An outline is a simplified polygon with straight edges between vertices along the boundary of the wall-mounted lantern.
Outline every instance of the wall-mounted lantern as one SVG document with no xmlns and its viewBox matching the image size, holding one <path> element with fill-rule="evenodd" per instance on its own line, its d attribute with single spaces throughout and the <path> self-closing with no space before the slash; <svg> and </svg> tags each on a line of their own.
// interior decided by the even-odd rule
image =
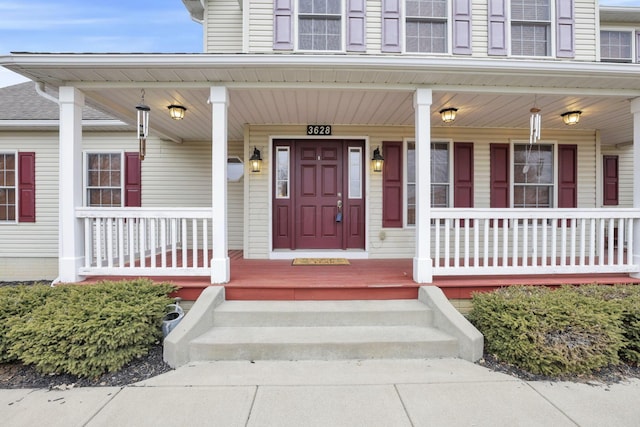
<svg viewBox="0 0 640 427">
<path fill-rule="evenodd" d="M 254 150 L 252 155 L 249 160 L 251 169 L 251 172 L 258 173 L 262 170 L 261 169 L 262 162 L 260 150 L 257 149 L 257 147 L 254 147 Z"/>
<path fill-rule="evenodd" d="M 384 160 L 384 158 L 380 152 L 379 146 L 374 150 L 373 154 L 372 161 L 373 172 L 382 172 Z"/>
</svg>

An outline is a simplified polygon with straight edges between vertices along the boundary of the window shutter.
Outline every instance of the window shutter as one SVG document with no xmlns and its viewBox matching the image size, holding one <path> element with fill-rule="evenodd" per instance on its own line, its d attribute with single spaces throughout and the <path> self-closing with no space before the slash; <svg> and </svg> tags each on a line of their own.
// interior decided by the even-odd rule
<svg viewBox="0 0 640 427">
<path fill-rule="evenodd" d="M 556 56 L 560 58 L 573 58 L 575 55 L 574 42 L 575 36 L 574 7 L 574 0 L 556 0 L 557 18 L 557 43 Z"/>
<path fill-rule="evenodd" d="M 125 155 L 125 186 L 124 190 L 125 194 L 125 207 L 141 207 L 141 161 L 137 152 L 127 152 Z"/>
<path fill-rule="evenodd" d="M 490 144 L 490 208 L 508 208 L 510 205 L 510 173 L 509 144 Z"/>
<path fill-rule="evenodd" d="M 559 167 L 558 174 L 559 178 L 558 189 L 558 208 L 573 208 L 577 207 L 577 145 L 559 145 L 558 160 L 559 158 Z"/>
<path fill-rule="evenodd" d="M 366 51 L 366 5 L 365 0 L 348 0 L 347 15 L 347 51 L 362 52 Z"/>
<path fill-rule="evenodd" d="M 18 155 L 18 164 L 19 172 L 18 183 L 19 207 L 18 218 L 19 222 L 36 222 L 35 208 L 36 204 L 35 189 L 35 152 L 20 152 Z"/>
<path fill-rule="evenodd" d="M 489 9 L 488 14 L 488 55 L 507 56 L 507 26 L 508 22 L 507 15 L 507 7 L 506 0 L 489 0 L 488 5 Z"/>
<path fill-rule="evenodd" d="M 473 150 L 473 143 L 454 143 L 454 207 L 467 208 L 474 206 L 474 199 L 473 195 L 474 189 Z"/>
<path fill-rule="evenodd" d="M 610 206 L 619 204 L 618 191 L 619 175 L 618 156 L 612 155 L 603 156 L 603 205 Z"/>
<path fill-rule="evenodd" d="M 293 50 L 293 15 L 292 0 L 274 0 L 274 35 L 273 50 Z"/>
<path fill-rule="evenodd" d="M 637 49 L 636 56 L 636 62 L 639 62 L 640 64 L 640 32 L 639 30 L 636 34 L 636 51 Z"/>
<path fill-rule="evenodd" d="M 453 5 L 453 53 L 456 54 L 470 55 L 472 53 L 471 42 L 471 37 L 472 31 L 471 26 L 472 22 L 471 7 L 471 0 L 454 0 Z"/>
<path fill-rule="evenodd" d="M 402 153 L 402 142 L 383 142 L 383 155 L 384 159 L 383 172 L 383 227 L 394 228 L 401 228 L 403 225 L 403 195 L 402 186 L 403 182 Z"/>
<path fill-rule="evenodd" d="M 401 52 L 400 35 L 400 0 L 382 0 L 382 44 L 381 48 L 382 52 L 395 53 Z"/>
</svg>

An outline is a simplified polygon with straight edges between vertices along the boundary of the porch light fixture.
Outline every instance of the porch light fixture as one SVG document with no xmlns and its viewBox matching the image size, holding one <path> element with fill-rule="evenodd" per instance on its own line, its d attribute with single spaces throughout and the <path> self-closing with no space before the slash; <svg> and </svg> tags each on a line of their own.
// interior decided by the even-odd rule
<svg viewBox="0 0 640 427">
<path fill-rule="evenodd" d="M 141 103 L 136 106 L 137 114 L 137 129 L 139 144 L 139 156 L 140 160 L 144 160 L 146 153 L 146 138 L 148 137 L 149 127 L 149 121 L 150 107 L 144 103 L 144 97 L 145 93 L 144 88 L 141 92 Z"/>
<path fill-rule="evenodd" d="M 255 173 L 259 173 L 261 170 L 261 166 L 262 162 L 260 150 L 257 149 L 257 147 L 254 147 L 254 150 L 252 155 L 249 160 L 251 168 L 251 171 Z"/>
<path fill-rule="evenodd" d="M 181 120 L 184 118 L 187 108 L 183 106 L 179 105 L 172 104 L 167 107 L 169 109 L 170 117 L 175 120 Z"/>
<path fill-rule="evenodd" d="M 442 121 L 445 123 L 450 123 L 454 121 L 455 120 L 458 109 L 456 108 L 447 108 L 439 111 L 441 115 Z"/>
<path fill-rule="evenodd" d="M 375 172 L 382 172 L 384 160 L 384 158 L 380 152 L 380 150 L 378 146 L 373 152 L 372 163 L 374 173 Z"/>
<path fill-rule="evenodd" d="M 582 113 L 582 111 L 569 111 L 571 112 L 566 112 L 560 115 L 562 116 L 563 122 L 567 125 L 572 126 L 578 124 Z"/>
</svg>

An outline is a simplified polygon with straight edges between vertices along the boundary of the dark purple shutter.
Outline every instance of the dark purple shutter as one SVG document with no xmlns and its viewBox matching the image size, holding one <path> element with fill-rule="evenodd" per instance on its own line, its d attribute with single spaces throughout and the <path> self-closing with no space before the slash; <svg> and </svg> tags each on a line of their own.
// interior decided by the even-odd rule
<svg viewBox="0 0 640 427">
<path fill-rule="evenodd" d="M 365 0 L 347 0 L 347 51 L 362 52 L 366 51 L 366 4 Z"/>
<path fill-rule="evenodd" d="M 509 144 L 490 144 L 490 208 L 509 208 L 510 204 L 510 191 Z"/>
<path fill-rule="evenodd" d="M 619 204 L 618 190 L 619 178 L 618 156 L 612 155 L 603 156 L 603 205 L 610 206 Z"/>
<path fill-rule="evenodd" d="M 465 208 L 469 208 L 474 206 L 474 179 L 473 156 L 473 143 L 454 143 L 454 207 Z"/>
<path fill-rule="evenodd" d="M 559 168 L 558 173 L 559 177 L 558 190 L 558 208 L 577 208 L 577 145 L 558 145 Z"/>
<path fill-rule="evenodd" d="M 35 152 L 22 152 L 18 154 L 18 162 L 19 174 L 18 181 L 19 207 L 18 218 L 19 222 L 36 222 L 35 175 Z"/>
<path fill-rule="evenodd" d="M 400 0 L 382 0 L 382 44 L 381 48 L 382 52 L 397 53 L 401 52 L 400 35 Z"/>
<path fill-rule="evenodd" d="M 639 30 L 636 34 L 636 38 L 637 40 L 636 45 L 637 51 L 636 62 L 640 62 L 640 32 Z"/>
<path fill-rule="evenodd" d="M 574 0 L 556 0 L 557 28 L 557 39 L 556 56 L 560 58 L 573 58 L 575 55 L 575 43 Z"/>
<path fill-rule="evenodd" d="M 472 52 L 471 40 L 472 28 L 471 0 L 453 0 L 453 53 L 456 54 L 470 55 Z"/>
<path fill-rule="evenodd" d="M 137 152 L 126 152 L 125 157 L 125 207 L 141 207 L 141 161 Z"/>
<path fill-rule="evenodd" d="M 506 0 L 488 0 L 488 55 L 507 56 L 507 26 L 508 22 L 507 15 L 507 7 Z"/>
<path fill-rule="evenodd" d="M 403 225 L 403 195 L 402 186 L 403 182 L 402 153 L 402 142 L 383 142 L 383 155 L 384 159 L 383 172 L 383 227 L 401 228 Z"/>
<path fill-rule="evenodd" d="M 292 0 L 274 0 L 274 33 L 273 50 L 293 50 L 293 25 Z"/>
</svg>

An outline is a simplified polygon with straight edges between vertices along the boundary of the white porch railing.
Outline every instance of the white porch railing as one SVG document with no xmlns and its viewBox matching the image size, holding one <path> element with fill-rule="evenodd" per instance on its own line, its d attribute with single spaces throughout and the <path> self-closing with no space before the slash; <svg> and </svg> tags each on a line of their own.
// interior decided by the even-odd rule
<svg viewBox="0 0 640 427">
<path fill-rule="evenodd" d="M 632 250 L 633 246 L 633 220 L 640 217 L 640 211 L 633 209 L 485 209 L 435 208 L 431 210 L 432 223 L 431 232 L 431 251 L 434 275 L 540 274 L 561 273 L 603 273 L 640 271 L 640 266 L 633 264 Z"/>
<path fill-rule="evenodd" d="M 207 276 L 211 274 L 210 261 L 211 238 L 210 234 L 212 213 L 210 208 L 78 208 L 75 216 L 84 220 L 84 265 L 80 270 L 80 275 L 140 275 L 151 276 L 166 275 Z"/>
</svg>

